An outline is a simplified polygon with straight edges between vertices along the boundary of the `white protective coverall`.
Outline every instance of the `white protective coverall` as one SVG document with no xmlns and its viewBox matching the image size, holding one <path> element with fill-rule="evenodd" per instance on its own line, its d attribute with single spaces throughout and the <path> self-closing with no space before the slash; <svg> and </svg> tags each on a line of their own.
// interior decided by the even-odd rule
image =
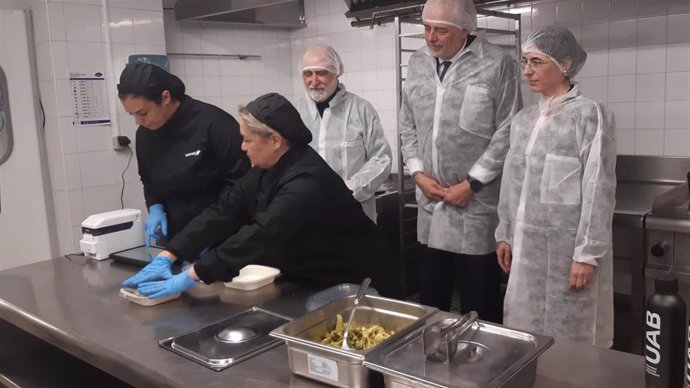
<svg viewBox="0 0 690 388">
<path fill-rule="evenodd" d="M 416 197 L 418 205 L 418 240 L 430 247 L 459 254 L 482 255 L 495 251 L 494 231 L 498 223 L 496 208 L 498 201 L 501 171 L 509 143 L 510 120 L 522 107 L 516 63 L 506 52 L 477 36 L 448 69 L 442 82 L 437 75 L 437 62 L 425 45 L 412 55 L 409 61 L 399 118 L 403 157 L 411 173 L 420 170 L 446 187 L 460 183 L 469 175 L 485 184 L 481 191 L 474 193 L 468 206 L 459 207 L 429 199 L 417 186 Z"/>
<path fill-rule="evenodd" d="M 512 263 L 504 307 L 504 325 L 610 348 L 613 336 L 612 247 L 612 220 L 615 202 L 616 178 L 615 174 L 616 152 L 613 117 L 605 107 L 584 97 L 576 86 L 564 95 L 547 99 L 518 113 L 511 123 L 510 148 L 505 163 L 498 211 L 500 223 L 496 231 L 496 240 L 510 243 L 512 250 Z M 596 265 L 591 283 L 579 291 L 569 289 L 569 275 L 573 261 Z"/>
<path fill-rule="evenodd" d="M 321 118 L 315 103 L 308 95 L 298 101 L 296 105 L 303 121 L 312 133 L 314 139 L 310 144 L 336 173 L 342 177 L 353 191 L 353 195 L 362 205 L 364 211 L 371 220 L 376 222 L 376 211 L 375 192 L 388 177 L 390 173 L 392 156 L 391 149 L 385 137 L 378 114 L 371 103 L 347 91 L 342 84 Z"/>
</svg>

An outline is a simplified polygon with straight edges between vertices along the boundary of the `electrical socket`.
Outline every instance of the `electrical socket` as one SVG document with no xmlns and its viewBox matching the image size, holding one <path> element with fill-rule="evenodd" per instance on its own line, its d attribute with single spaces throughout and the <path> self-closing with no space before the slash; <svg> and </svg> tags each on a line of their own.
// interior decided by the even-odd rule
<svg viewBox="0 0 690 388">
<path fill-rule="evenodd" d="M 131 141 L 127 136 L 115 136 L 112 138 L 113 148 L 116 150 L 120 150 L 128 148 Z"/>
</svg>

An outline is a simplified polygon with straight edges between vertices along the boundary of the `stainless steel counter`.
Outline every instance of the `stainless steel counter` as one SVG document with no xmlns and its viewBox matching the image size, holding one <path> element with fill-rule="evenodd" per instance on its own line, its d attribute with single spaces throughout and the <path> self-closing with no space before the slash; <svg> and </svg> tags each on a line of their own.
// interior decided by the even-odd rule
<svg viewBox="0 0 690 388">
<path fill-rule="evenodd" d="M 159 347 L 156 340 L 179 334 L 223 319 L 254 306 L 292 317 L 303 315 L 305 298 L 315 290 L 288 283 L 279 283 L 249 293 L 226 288 L 221 284 L 196 288 L 174 301 L 152 307 L 144 307 L 127 302 L 118 295 L 121 281 L 135 272 L 136 268 L 108 261 L 97 262 L 74 256 L 72 260 L 60 258 L 6 270 L 0 272 L 0 318 L 129 384 L 137 386 L 199 387 L 321 387 L 319 383 L 295 376 L 288 369 L 286 346 L 280 346 L 220 372 L 215 372 Z M 559 340 L 539 360 L 536 388 L 609 387 L 613 386 L 644 387 L 643 357 Z"/>
</svg>

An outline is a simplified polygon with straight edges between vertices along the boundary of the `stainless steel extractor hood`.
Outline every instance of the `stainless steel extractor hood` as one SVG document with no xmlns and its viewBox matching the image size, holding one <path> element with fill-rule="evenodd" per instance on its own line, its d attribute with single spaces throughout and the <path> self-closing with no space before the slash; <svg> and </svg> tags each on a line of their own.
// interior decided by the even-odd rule
<svg viewBox="0 0 690 388">
<path fill-rule="evenodd" d="M 349 18 L 354 18 L 358 20 L 379 18 L 382 16 L 403 16 L 409 14 L 414 14 L 420 12 L 426 0 L 345 0 L 349 10 L 345 15 Z"/>
<path fill-rule="evenodd" d="M 180 21 L 191 20 L 220 22 L 240 24 L 290 28 L 301 28 L 306 26 L 304 14 L 304 0 L 178 0 L 175 4 L 175 12 L 176 20 Z"/>
</svg>

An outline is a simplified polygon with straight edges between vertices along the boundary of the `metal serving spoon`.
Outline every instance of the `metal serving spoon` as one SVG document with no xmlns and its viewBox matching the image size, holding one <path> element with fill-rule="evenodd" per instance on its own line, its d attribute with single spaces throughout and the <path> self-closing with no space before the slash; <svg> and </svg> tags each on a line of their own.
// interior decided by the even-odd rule
<svg viewBox="0 0 690 388">
<path fill-rule="evenodd" d="M 351 350 L 347 343 L 347 340 L 355 312 L 360 300 L 363 296 L 371 281 L 372 280 L 368 277 L 363 280 L 353 301 L 353 305 L 346 325 L 344 331 L 343 335 L 343 339 L 341 349 L 346 350 Z"/>
</svg>

